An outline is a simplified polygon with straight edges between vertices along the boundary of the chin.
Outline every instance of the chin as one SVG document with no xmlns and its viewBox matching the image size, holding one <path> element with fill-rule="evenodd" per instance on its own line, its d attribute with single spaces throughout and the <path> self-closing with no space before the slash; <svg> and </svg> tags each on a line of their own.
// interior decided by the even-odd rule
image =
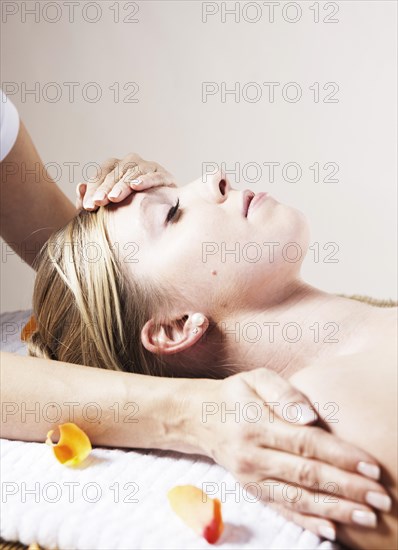
<svg viewBox="0 0 398 550">
<path fill-rule="evenodd" d="M 299 210 L 295 208 L 289 207 L 291 214 L 292 226 L 294 229 L 292 232 L 292 241 L 298 242 L 302 248 L 304 253 L 306 253 L 309 245 L 310 237 L 310 228 L 309 221 L 307 217 L 304 213 Z"/>
<path fill-rule="evenodd" d="M 304 244 L 309 238 L 309 224 L 307 216 L 298 209 L 286 204 L 280 203 L 272 197 L 269 198 L 272 200 L 264 204 L 264 208 L 262 214 L 262 219 L 266 221 L 266 232 L 274 236 L 278 236 L 277 240 L 285 242 L 296 242 L 301 243 L 302 239 Z"/>
<path fill-rule="evenodd" d="M 285 242 L 293 243 L 297 243 L 300 247 L 302 251 L 302 260 L 307 252 L 310 242 L 310 228 L 307 216 L 299 210 L 290 206 L 286 206 L 286 214 L 288 228 Z"/>
<path fill-rule="evenodd" d="M 288 205 L 277 203 L 272 217 L 262 232 L 268 243 L 280 243 L 275 249 L 275 259 L 277 265 L 284 264 L 288 271 L 291 267 L 295 272 L 300 267 L 307 253 L 310 242 L 310 228 L 308 219 L 304 213 Z"/>
</svg>

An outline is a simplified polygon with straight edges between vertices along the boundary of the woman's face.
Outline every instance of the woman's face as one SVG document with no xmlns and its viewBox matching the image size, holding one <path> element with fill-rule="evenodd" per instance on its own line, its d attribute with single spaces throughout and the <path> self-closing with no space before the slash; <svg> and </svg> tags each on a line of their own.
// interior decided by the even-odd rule
<svg viewBox="0 0 398 550">
<path fill-rule="evenodd" d="M 199 311 L 216 319 L 237 308 L 256 309 L 272 303 L 288 284 L 296 278 L 308 246 L 308 228 L 304 216 L 295 209 L 280 203 L 269 195 L 232 189 L 226 177 L 220 173 L 207 178 L 206 183 L 200 178 L 182 187 L 160 187 L 132 194 L 119 205 L 106 206 L 110 211 L 108 230 L 111 241 L 115 244 L 115 251 L 132 277 L 162 283 L 167 288 L 169 284 L 178 289 L 182 296 L 178 305 L 183 316 L 188 305 L 190 310 Z"/>
</svg>

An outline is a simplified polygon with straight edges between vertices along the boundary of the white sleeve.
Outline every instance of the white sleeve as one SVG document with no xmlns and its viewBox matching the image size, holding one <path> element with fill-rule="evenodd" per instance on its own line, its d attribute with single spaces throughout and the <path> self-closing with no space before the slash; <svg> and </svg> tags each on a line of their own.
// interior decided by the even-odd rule
<svg viewBox="0 0 398 550">
<path fill-rule="evenodd" d="M 19 116 L 16 108 L 8 97 L 0 90 L 0 162 L 8 155 L 15 143 L 19 132 Z"/>
</svg>

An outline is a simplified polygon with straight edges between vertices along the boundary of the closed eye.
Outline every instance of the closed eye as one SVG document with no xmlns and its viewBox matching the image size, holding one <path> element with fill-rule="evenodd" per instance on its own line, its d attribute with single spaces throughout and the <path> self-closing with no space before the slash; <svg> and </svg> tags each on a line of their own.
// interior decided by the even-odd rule
<svg viewBox="0 0 398 550">
<path fill-rule="evenodd" d="M 166 223 L 175 220 L 176 214 L 178 213 L 179 207 L 179 199 L 178 197 L 176 204 L 172 207 L 170 209 L 167 215 L 166 219 Z"/>
</svg>

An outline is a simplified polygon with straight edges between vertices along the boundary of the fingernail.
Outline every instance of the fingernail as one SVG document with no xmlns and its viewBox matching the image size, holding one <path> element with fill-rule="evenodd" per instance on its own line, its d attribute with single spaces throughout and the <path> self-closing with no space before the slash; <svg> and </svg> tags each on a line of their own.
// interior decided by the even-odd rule
<svg viewBox="0 0 398 550">
<path fill-rule="evenodd" d="M 117 189 L 118 188 L 114 188 L 108 195 L 108 197 L 112 198 L 116 198 L 121 195 L 122 190 L 121 188 Z"/>
<path fill-rule="evenodd" d="M 352 514 L 352 520 L 356 523 L 363 526 L 372 527 L 376 527 L 377 525 L 377 517 L 375 513 L 369 511 L 359 510 L 354 510 Z"/>
<path fill-rule="evenodd" d="M 84 209 L 94 209 L 96 206 L 92 200 L 87 200 L 83 205 Z"/>
<path fill-rule="evenodd" d="M 315 421 L 317 419 L 317 415 L 314 409 L 305 404 L 301 404 L 299 403 L 300 410 L 300 414 L 299 418 L 297 422 L 300 424 L 307 424 L 307 423 Z"/>
<path fill-rule="evenodd" d="M 318 529 L 320 536 L 329 540 L 334 541 L 336 540 L 336 532 L 334 528 L 329 526 L 321 525 Z"/>
<path fill-rule="evenodd" d="M 378 480 L 380 477 L 380 469 L 377 465 L 360 461 L 357 466 L 357 471 L 362 474 L 370 478 Z"/>
<path fill-rule="evenodd" d="M 374 491 L 368 491 L 365 498 L 366 502 L 372 506 L 380 510 L 388 512 L 391 508 L 392 504 L 392 500 L 388 495 L 384 494 Z"/>
<path fill-rule="evenodd" d="M 93 199 L 94 203 L 96 201 L 102 201 L 105 197 L 105 192 L 101 191 L 99 191 L 94 194 Z"/>
<path fill-rule="evenodd" d="M 142 180 L 140 179 L 132 179 L 134 180 L 130 180 L 129 183 L 134 185 L 137 186 L 141 184 L 142 184 Z"/>
</svg>

